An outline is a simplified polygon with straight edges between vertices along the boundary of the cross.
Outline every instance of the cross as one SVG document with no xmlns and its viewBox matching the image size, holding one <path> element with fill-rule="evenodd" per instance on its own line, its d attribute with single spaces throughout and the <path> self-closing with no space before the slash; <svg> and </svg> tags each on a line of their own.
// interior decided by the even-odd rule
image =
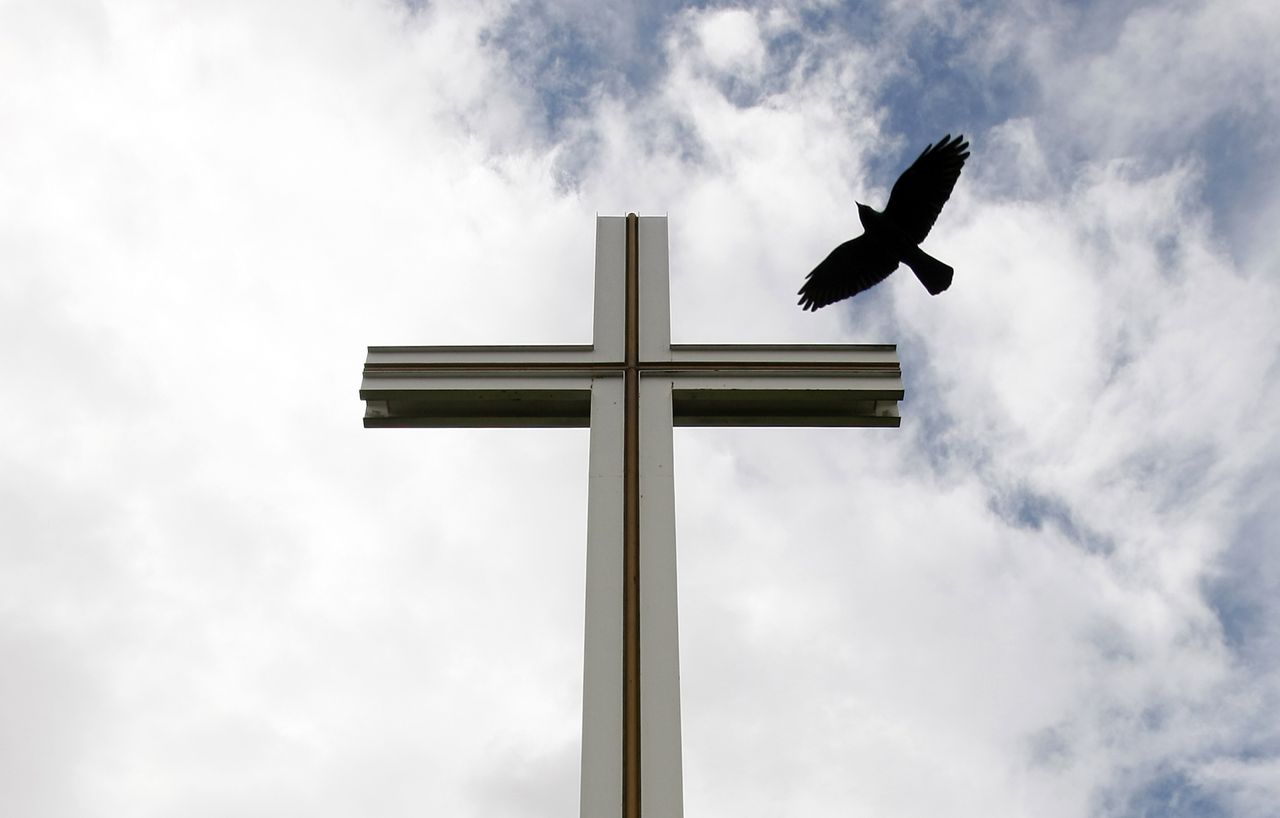
<svg viewBox="0 0 1280 818">
<path fill-rule="evenodd" d="M 597 217 L 593 341 L 590 345 L 369 347 L 359 396 L 366 402 L 365 427 L 590 427 L 580 815 L 584 818 L 641 818 L 681 818 L 682 798 L 672 426 L 898 426 L 903 387 L 895 345 L 671 345 L 667 217 Z"/>
</svg>

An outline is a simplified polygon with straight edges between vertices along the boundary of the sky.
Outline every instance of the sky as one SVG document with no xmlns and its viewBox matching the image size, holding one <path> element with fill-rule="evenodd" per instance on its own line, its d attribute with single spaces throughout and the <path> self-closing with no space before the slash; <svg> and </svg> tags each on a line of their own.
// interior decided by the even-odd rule
<svg viewBox="0 0 1280 818">
<path fill-rule="evenodd" d="M 674 341 L 688 343 L 897 343 L 907 385 L 900 429 L 678 429 L 675 440 L 686 815 L 755 817 L 1268 818 L 1280 813 L 1280 321 L 1280 59 L 1280 9 L 1270 0 L 697 3 L 504 0 L 0 0 L 0 814 L 28 818 L 204 816 L 563 816 L 577 813 L 587 430 L 363 430 L 357 388 L 367 345 L 589 342 L 595 214 L 669 215 Z M 952 289 L 933 298 L 907 273 L 816 314 L 794 305 L 803 275 L 858 228 L 854 201 L 882 206 L 898 172 L 943 133 L 965 133 L 973 154 L 924 248 L 956 268 Z"/>
</svg>

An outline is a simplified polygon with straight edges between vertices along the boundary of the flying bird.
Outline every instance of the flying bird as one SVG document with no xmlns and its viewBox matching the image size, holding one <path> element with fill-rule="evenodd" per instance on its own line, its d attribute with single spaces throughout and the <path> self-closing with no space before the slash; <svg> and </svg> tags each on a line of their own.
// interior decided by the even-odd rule
<svg viewBox="0 0 1280 818">
<path fill-rule="evenodd" d="M 918 247 L 928 234 L 954 187 L 968 154 L 969 143 L 960 135 L 953 138 L 948 134 L 938 143 L 929 145 L 895 183 L 883 212 L 857 202 L 858 216 L 864 229 L 862 234 L 838 246 L 809 274 L 800 290 L 798 303 L 804 310 L 813 310 L 855 295 L 882 281 L 902 263 L 911 269 L 932 295 L 937 295 L 951 286 L 954 269 L 926 253 Z"/>
</svg>

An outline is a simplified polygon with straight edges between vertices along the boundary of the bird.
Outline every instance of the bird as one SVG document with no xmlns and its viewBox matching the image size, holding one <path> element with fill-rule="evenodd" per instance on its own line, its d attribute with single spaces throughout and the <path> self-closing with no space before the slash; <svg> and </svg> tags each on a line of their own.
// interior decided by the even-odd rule
<svg viewBox="0 0 1280 818">
<path fill-rule="evenodd" d="M 805 277 L 798 303 L 805 311 L 813 311 L 863 292 L 883 280 L 902 263 L 908 266 L 932 295 L 937 295 L 951 286 L 954 271 L 952 267 L 925 253 L 919 246 L 928 234 L 953 190 L 969 152 L 969 144 L 961 134 L 953 138 L 948 133 L 938 143 L 929 145 L 895 182 L 883 213 L 859 202 L 855 202 L 864 233 L 839 245 Z"/>
</svg>

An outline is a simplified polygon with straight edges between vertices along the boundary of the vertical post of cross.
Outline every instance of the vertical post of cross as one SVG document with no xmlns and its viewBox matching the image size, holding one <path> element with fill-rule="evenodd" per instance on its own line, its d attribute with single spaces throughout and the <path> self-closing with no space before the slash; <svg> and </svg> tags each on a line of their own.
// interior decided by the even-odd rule
<svg viewBox="0 0 1280 818">
<path fill-rule="evenodd" d="M 583 697 L 580 802 L 580 818 L 621 818 L 624 809 L 625 697 L 625 647 L 626 529 L 626 461 L 625 374 L 627 314 L 627 231 L 624 217 L 597 217 L 592 357 L 601 364 L 591 378 L 589 469 L 584 640 Z"/>
<path fill-rule="evenodd" d="M 641 792 L 641 704 L 640 538 L 641 534 L 640 501 L 639 337 L 640 331 L 638 241 L 638 217 L 633 212 L 626 217 L 625 275 L 626 306 L 625 319 L 624 394 L 624 575 L 623 608 L 624 612 L 623 663 L 624 693 L 623 732 L 623 818 L 640 818 Z"/>
<path fill-rule="evenodd" d="M 626 216 L 619 238 L 613 232 L 617 224 L 601 220 L 598 227 L 596 349 L 621 330 L 619 374 L 594 378 L 592 390 L 591 484 L 588 501 L 589 536 L 581 811 L 582 818 L 656 818 L 680 818 L 682 802 L 674 508 L 672 413 L 672 380 L 668 372 L 645 373 L 644 366 L 671 361 L 666 219 Z M 606 277 L 616 268 L 600 249 L 622 237 L 621 309 L 609 306 L 613 287 Z M 619 662 L 617 717 L 609 709 L 610 657 Z M 599 523 L 614 518 L 615 500 L 620 501 L 621 549 L 611 550 L 620 532 Z M 609 484 L 603 469 L 616 456 L 621 469 L 617 483 Z M 601 626 L 621 625 L 613 642 Z M 600 318 L 611 311 L 620 318 L 621 327 Z M 610 588 L 621 591 L 608 600 Z"/>
<path fill-rule="evenodd" d="M 671 361 L 667 220 L 663 218 L 640 219 L 631 213 L 627 230 L 628 320 L 626 367 L 628 380 L 626 434 L 629 456 L 625 491 L 630 515 L 628 526 L 626 606 L 626 718 L 632 730 L 626 734 L 624 818 L 679 818 L 682 814 L 682 790 L 674 500 L 672 380 L 669 373 L 646 371 L 646 367 Z"/>
</svg>

